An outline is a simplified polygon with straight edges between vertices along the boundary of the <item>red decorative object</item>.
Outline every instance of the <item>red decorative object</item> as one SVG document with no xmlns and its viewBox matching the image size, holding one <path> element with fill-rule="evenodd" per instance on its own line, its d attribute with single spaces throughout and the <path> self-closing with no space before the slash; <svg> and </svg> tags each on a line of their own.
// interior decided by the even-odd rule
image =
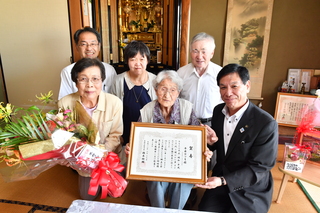
<svg viewBox="0 0 320 213">
<path fill-rule="evenodd" d="M 125 167 L 120 164 L 120 160 L 117 154 L 113 153 L 114 152 L 109 152 L 107 156 L 100 161 L 98 167 L 92 172 L 91 177 L 90 186 L 88 192 L 88 194 L 92 195 L 96 195 L 100 185 L 102 189 L 101 195 L 101 199 L 105 199 L 108 193 L 111 196 L 116 198 L 121 196 L 125 190 L 127 185 L 127 181 L 121 176 L 116 172 L 122 172 Z"/>
</svg>

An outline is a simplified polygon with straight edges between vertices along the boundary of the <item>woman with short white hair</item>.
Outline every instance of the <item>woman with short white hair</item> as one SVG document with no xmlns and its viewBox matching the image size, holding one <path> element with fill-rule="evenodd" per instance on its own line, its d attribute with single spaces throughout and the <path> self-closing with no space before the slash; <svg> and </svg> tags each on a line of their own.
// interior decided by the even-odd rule
<svg viewBox="0 0 320 213">
<path fill-rule="evenodd" d="M 176 71 L 170 70 L 166 70 L 159 73 L 153 81 L 153 86 L 156 92 L 157 99 L 147 104 L 140 110 L 140 115 L 139 122 L 141 122 L 171 124 L 190 125 L 201 125 L 195 114 L 192 108 L 192 103 L 186 100 L 178 98 L 183 86 L 183 81 L 178 75 Z M 189 197 L 193 184 L 183 183 L 160 182 L 156 181 L 147 181 L 147 185 L 148 195 L 150 199 L 151 206 L 165 208 L 165 196 L 167 195 L 170 200 L 170 208 L 179 209 L 183 209 Z M 126 153 L 128 154 L 130 150 L 129 144 L 126 145 Z M 209 152 L 204 155 L 211 157 L 212 152 Z"/>
</svg>

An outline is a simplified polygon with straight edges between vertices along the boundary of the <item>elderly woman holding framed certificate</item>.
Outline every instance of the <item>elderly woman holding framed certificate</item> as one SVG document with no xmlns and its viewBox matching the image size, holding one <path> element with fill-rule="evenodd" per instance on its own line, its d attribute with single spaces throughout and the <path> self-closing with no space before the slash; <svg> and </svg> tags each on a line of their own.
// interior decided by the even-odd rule
<svg viewBox="0 0 320 213">
<path fill-rule="evenodd" d="M 157 95 L 157 99 L 145 105 L 141 110 L 141 115 L 138 122 L 141 122 L 167 124 L 171 124 L 190 125 L 199 126 L 200 122 L 197 118 L 192 108 L 192 103 L 186 100 L 178 98 L 183 85 L 183 81 L 178 75 L 176 71 L 166 70 L 159 73 L 153 81 L 153 85 Z M 148 195 L 150 199 L 151 206 L 164 208 L 166 202 L 165 195 L 170 200 L 169 208 L 182 209 L 187 201 L 191 190 L 194 185 L 189 183 L 164 182 L 160 181 L 147 181 L 147 185 Z M 207 150 L 205 154 L 209 160 L 213 152 Z M 126 146 L 126 153 L 129 154 L 131 149 L 129 143 Z"/>
</svg>

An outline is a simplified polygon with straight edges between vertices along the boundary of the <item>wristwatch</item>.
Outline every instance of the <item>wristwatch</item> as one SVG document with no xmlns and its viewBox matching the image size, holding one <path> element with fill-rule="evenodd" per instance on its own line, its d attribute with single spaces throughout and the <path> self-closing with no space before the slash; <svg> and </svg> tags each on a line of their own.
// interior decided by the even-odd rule
<svg viewBox="0 0 320 213">
<path fill-rule="evenodd" d="M 220 177 L 221 181 L 221 184 L 222 186 L 225 185 L 225 180 L 223 176 Z"/>
</svg>

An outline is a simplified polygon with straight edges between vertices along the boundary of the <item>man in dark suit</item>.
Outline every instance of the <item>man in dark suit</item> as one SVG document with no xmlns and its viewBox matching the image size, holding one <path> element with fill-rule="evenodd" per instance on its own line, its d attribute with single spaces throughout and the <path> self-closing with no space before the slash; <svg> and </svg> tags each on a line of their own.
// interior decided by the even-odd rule
<svg viewBox="0 0 320 213">
<path fill-rule="evenodd" d="M 273 188 L 273 179 L 270 171 L 275 164 L 277 155 L 278 139 L 278 125 L 271 115 L 261 109 L 250 102 L 247 96 L 250 90 L 249 72 L 246 68 L 235 64 L 229 64 L 222 68 L 217 77 L 217 82 L 220 89 L 221 98 L 225 103 L 216 106 L 213 112 L 212 121 L 212 129 L 207 125 L 209 149 L 217 151 L 217 163 L 212 171 L 212 175 L 204 185 L 197 185 L 198 187 L 207 188 L 199 205 L 199 210 L 213 212 L 263 213 L 268 211 L 271 204 Z"/>
</svg>

